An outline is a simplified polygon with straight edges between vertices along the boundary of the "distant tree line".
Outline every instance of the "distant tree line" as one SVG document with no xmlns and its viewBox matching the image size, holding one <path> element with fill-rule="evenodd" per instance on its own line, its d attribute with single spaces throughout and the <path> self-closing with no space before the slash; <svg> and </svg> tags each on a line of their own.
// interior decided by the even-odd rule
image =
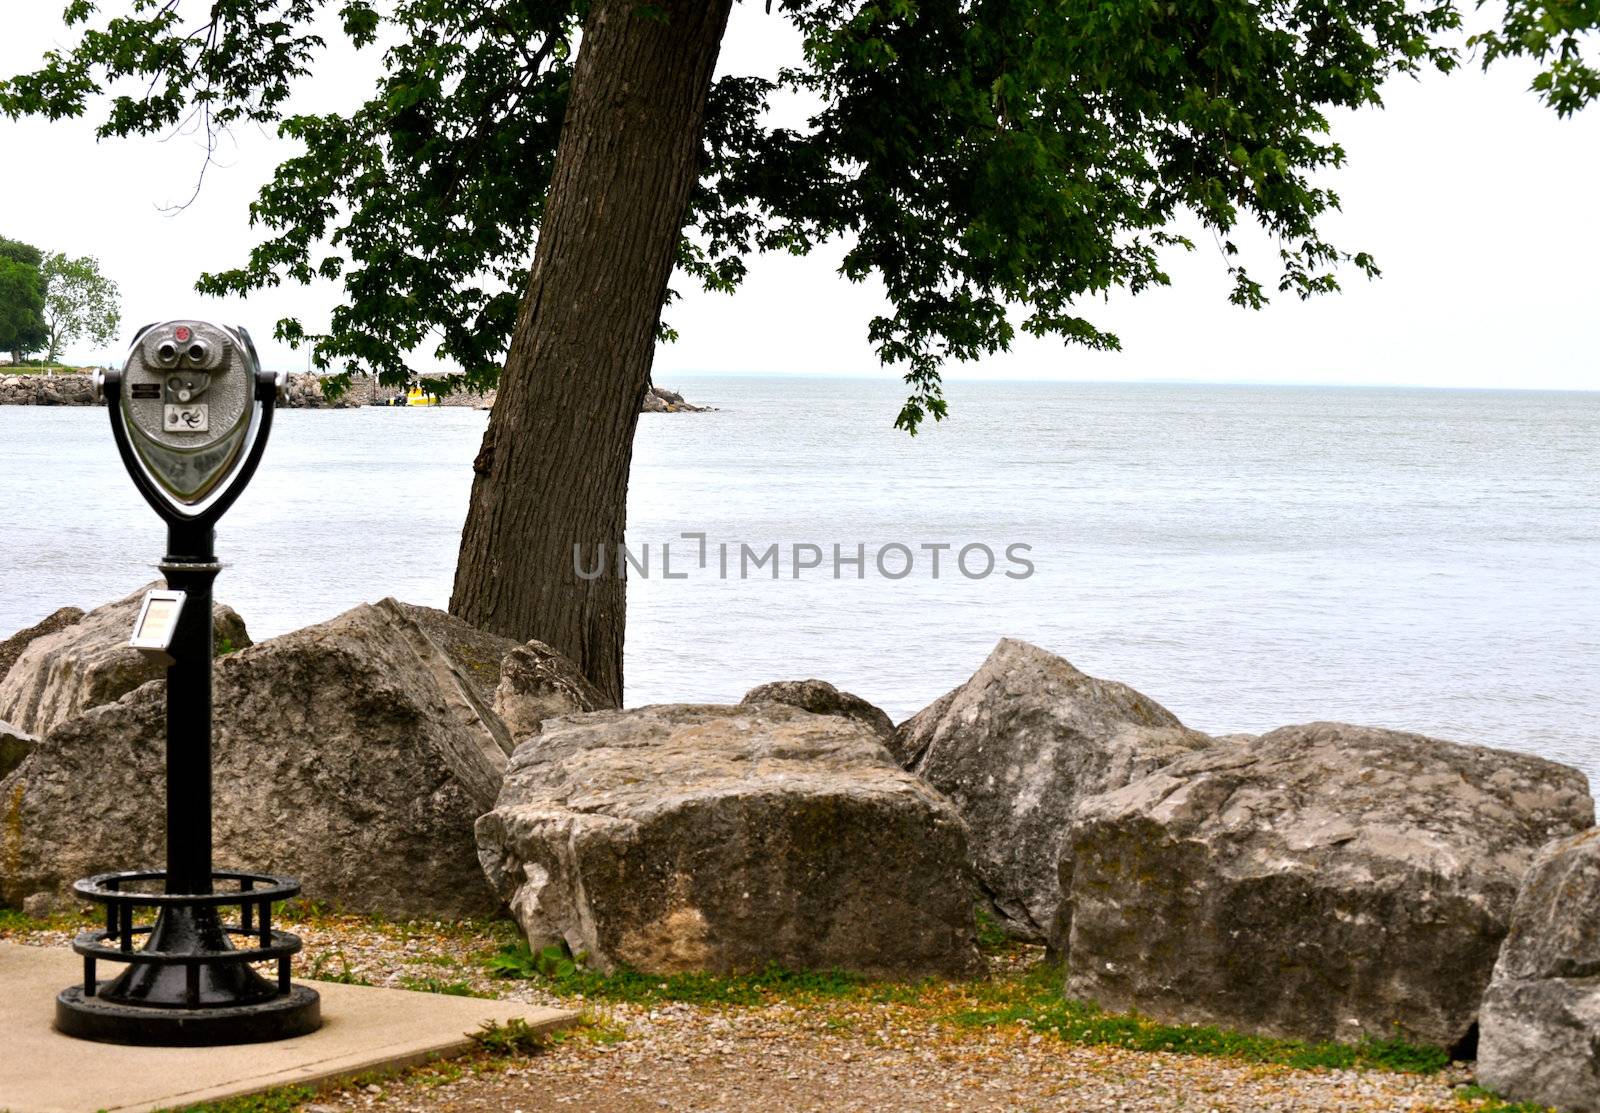
<svg viewBox="0 0 1600 1113">
<path fill-rule="evenodd" d="M 55 363 L 67 345 L 82 340 L 101 346 L 113 340 L 120 324 L 120 292 L 115 282 L 102 275 L 98 261 L 90 256 L 72 258 L 60 252 L 47 253 L 27 243 L 0 237 L 0 352 L 10 352 L 14 363 L 22 363 L 31 353 L 44 352 L 46 362 Z"/>
</svg>

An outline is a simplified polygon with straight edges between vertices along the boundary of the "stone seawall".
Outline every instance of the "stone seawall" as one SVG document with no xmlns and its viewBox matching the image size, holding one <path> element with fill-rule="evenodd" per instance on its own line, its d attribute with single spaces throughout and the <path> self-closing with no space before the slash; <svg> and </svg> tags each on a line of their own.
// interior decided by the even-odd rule
<svg viewBox="0 0 1600 1113">
<path fill-rule="evenodd" d="M 91 375 L 83 373 L 58 375 L 28 374 L 0 375 L 0 405 L 77 406 L 96 405 Z M 301 373 L 289 375 L 280 403 L 285 408 L 351 408 L 373 404 L 384 404 L 389 399 L 402 397 L 404 392 L 398 389 L 380 386 L 374 378 L 362 377 L 353 380 L 348 390 L 338 400 L 330 401 L 324 397 L 319 376 Z M 468 392 L 446 396 L 443 405 L 487 407 L 492 404 L 493 396 Z"/>
<path fill-rule="evenodd" d="M 47 406 L 96 406 L 90 374 L 45 375 L 41 374 L 0 374 L 0 405 Z M 388 404 L 403 397 L 404 392 L 397 388 L 380 385 L 375 378 L 363 376 L 353 379 L 347 391 L 336 400 L 329 401 L 322 392 L 321 378 L 312 374 L 290 374 L 279 405 L 284 408 L 326 408 L 341 409 Z M 711 407 L 692 406 L 674 391 L 652 386 L 644 401 L 642 412 L 703 412 Z M 484 394 L 462 391 L 444 395 L 438 403 L 443 406 L 490 409 L 497 395 L 492 390 Z"/>
<path fill-rule="evenodd" d="M 374 404 L 384 404 L 404 396 L 404 390 L 379 386 L 376 378 L 365 376 L 353 378 L 347 390 L 336 400 L 330 401 L 323 395 L 320 377 L 313 374 L 300 373 L 289 375 L 279 404 L 288 408 L 351 408 Z M 472 394 L 473 399 L 480 397 Z"/>
<path fill-rule="evenodd" d="M 0 405 L 78 406 L 95 404 L 92 382 L 88 374 L 74 375 L 0 375 Z"/>
</svg>

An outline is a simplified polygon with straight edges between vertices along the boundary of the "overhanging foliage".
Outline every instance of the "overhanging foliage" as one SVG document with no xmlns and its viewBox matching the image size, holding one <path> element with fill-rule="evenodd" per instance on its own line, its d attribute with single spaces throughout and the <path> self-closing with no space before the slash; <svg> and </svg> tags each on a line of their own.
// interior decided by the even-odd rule
<svg viewBox="0 0 1600 1113">
<path fill-rule="evenodd" d="M 1166 284 L 1163 251 L 1195 246 L 1173 229 L 1196 221 L 1215 236 L 1232 277 L 1232 301 L 1254 308 L 1276 291 L 1304 297 L 1336 289 L 1341 266 L 1375 275 L 1373 259 L 1327 242 L 1318 222 L 1339 200 L 1323 179 L 1345 156 L 1328 132 L 1329 111 L 1377 104 L 1386 78 L 1457 63 L 1449 38 L 1461 21 L 1451 0 L 779 0 L 771 17 L 791 19 L 804 33 L 804 62 L 771 77 L 727 76 L 715 83 L 706 122 L 703 167 L 681 252 L 681 269 L 711 289 L 735 289 L 752 253 L 845 244 L 844 276 L 882 280 L 892 308 L 867 325 L 883 361 L 901 368 L 912 390 L 897 423 L 913 431 L 928 416 L 943 416 L 939 366 L 1005 349 L 1019 330 L 1103 349 L 1119 345 L 1083 309 L 1108 291 Z M 274 122 L 305 151 L 283 163 L 250 210 L 266 237 L 241 267 L 201 278 L 201 291 L 225 295 L 319 277 L 343 281 L 329 332 L 312 336 L 297 319 L 278 322 L 280 339 L 312 343 L 317 366 L 405 379 L 410 352 L 429 348 L 479 388 L 493 385 L 514 325 L 558 142 L 584 3 L 442 0 L 216 0 L 191 12 L 178 0 L 130 0 L 127 15 L 102 20 L 90 0 L 75 0 L 65 18 L 83 34 L 73 50 L 48 55 L 39 71 L 0 84 L 0 111 L 61 117 L 83 114 L 103 85 L 116 89 L 100 134 L 161 133 L 192 119 L 210 132 L 244 121 Z M 1600 20 L 1600 0 L 1532 5 L 1513 0 L 1501 31 L 1479 38 L 1487 58 L 1529 53 L 1547 64 L 1537 87 L 1564 113 L 1596 95 L 1595 70 L 1582 61 L 1580 35 Z M 326 8 L 357 46 L 388 42 L 383 80 L 354 113 L 279 117 L 289 94 L 325 44 L 314 21 Z M 1275 274 L 1260 278 L 1240 261 L 1239 233 L 1261 227 L 1277 247 Z M 821 107 L 801 129 L 771 127 L 766 105 L 787 92 L 819 100 Z M 642 2 L 635 18 L 660 15 Z"/>
</svg>

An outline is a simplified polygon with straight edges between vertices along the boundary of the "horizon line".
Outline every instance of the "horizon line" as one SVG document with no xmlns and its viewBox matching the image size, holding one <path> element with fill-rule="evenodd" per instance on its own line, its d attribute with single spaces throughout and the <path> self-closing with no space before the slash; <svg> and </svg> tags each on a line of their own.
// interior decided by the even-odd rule
<svg viewBox="0 0 1600 1113">
<path fill-rule="evenodd" d="M 970 375 L 942 378 L 945 383 L 990 383 L 1113 386 L 1144 385 L 1193 386 L 1265 386 L 1286 388 L 1462 391 L 1524 393 L 1600 393 L 1600 382 L 1593 386 L 1527 386 L 1401 382 L 1372 382 L 1325 380 L 1292 380 L 1261 378 L 1212 379 L 1208 378 L 1151 377 L 1119 379 L 1093 378 L 1058 378 Z M 656 385 L 665 385 L 665 377 L 708 378 L 819 379 L 836 380 L 901 382 L 900 376 L 829 372 L 679 370 L 652 377 Z"/>
</svg>

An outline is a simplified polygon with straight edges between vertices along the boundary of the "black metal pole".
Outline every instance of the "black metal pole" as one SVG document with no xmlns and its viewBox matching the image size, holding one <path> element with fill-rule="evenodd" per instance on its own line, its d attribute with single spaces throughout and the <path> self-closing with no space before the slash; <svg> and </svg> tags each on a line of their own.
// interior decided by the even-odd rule
<svg viewBox="0 0 1600 1113">
<path fill-rule="evenodd" d="M 168 532 L 168 552 L 160 567 L 170 589 L 185 591 L 187 597 L 169 651 L 174 661 L 167 670 L 166 832 L 168 872 L 166 890 L 173 893 L 204 893 L 212 888 L 212 732 L 213 584 L 221 566 L 215 561 L 214 532 L 208 523 L 171 523 Z"/>
</svg>

